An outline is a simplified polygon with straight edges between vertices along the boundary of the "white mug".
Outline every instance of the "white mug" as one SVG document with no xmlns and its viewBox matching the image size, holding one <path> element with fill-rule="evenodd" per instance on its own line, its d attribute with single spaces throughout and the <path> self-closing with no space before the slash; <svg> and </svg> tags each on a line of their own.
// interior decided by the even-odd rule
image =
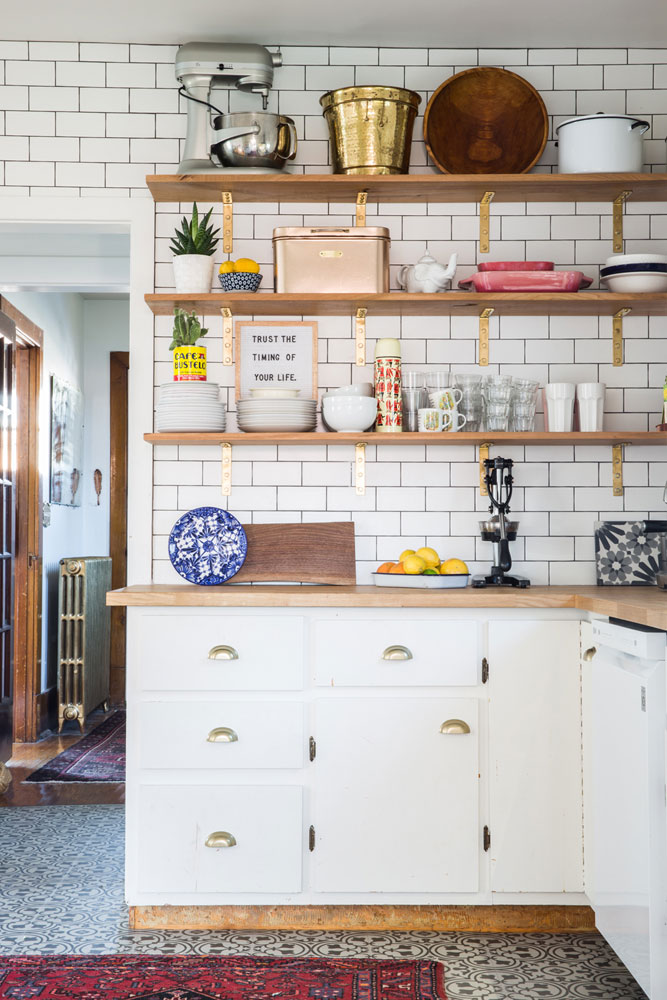
<svg viewBox="0 0 667 1000">
<path fill-rule="evenodd" d="M 420 408 L 418 411 L 418 428 L 420 432 L 439 432 L 447 429 L 451 422 L 451 411 L 447 411 L 434 407 L 428 408 Z"/>
<path fill-rule="evenodd" d="M 546 403 L 548 426 L 549 432 L 569 432 L 573 430 L 573 414 L 575 390 L 575 384 L 562 382 L 560 383 L 548 383 L 544 388 Z"/>
<path fill-rule="evenodd" d="M 602 383 L 582 383 L 577 385 L 576 390 L 579 419 L 579 430 L 584 432 L 599 431 L 603 430 L 603 422 L 606 385 Z"/>
<path fill-rule="evenodd" d="M 458 411 L 458 409 L 454 408 L 455 409 L 443 411 L 451 417 L 451 421 L 449 427 L 443 428 L 449 432 L 459 432 L 467 422 L 467 417 Z"/>
<path fill-rule="evenodd" d="M 445 410 L 452 410 L 456 408 L 462 397 L 462 391 L 457 387 L 448 387 L 429 391 L 429 400 L 432 407 L 436 407 Z"/>
</svg>

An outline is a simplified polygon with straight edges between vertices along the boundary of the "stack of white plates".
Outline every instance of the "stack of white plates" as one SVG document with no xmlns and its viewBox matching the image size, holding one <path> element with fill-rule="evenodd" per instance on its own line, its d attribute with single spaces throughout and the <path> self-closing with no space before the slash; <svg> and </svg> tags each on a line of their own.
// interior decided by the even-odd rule
<svg viewBox="0 0 667 1000">
<path fill-rule="evenodd" d="M 317 401 L 293 398 L 257 398 L 259 399 L 238 400 L 237 407 L 238 426 L 244 432 L 303 432 L 313 430 L 316 425 L 316 413 Z"/>
<path fill-rule="evenodd" d="M 218 384 L 207 382 L 170 382 L 161 386 L 156 411 L 156 429 L 158 433 L 172 431 L 225 431 L 226 423 L 225 405 L 220 401 L 220 388 Z"/>
</svg>

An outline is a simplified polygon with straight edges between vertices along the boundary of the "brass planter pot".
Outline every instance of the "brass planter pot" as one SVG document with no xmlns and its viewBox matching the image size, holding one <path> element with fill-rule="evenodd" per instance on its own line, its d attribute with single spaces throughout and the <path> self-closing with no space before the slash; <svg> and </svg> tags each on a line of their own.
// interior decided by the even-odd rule
<svg viewBox="0 0 667 1000">
<path fill-rule="evenodd" d="M 403 174 L 408 172 L 411 142 L 414 122 L 421 97 L 413 91 L 396 87 L 364 86 L 338 89 L 325 94 L 319 99 L 329 128 L 333 173 L 354 174 Z"/>
</svg>

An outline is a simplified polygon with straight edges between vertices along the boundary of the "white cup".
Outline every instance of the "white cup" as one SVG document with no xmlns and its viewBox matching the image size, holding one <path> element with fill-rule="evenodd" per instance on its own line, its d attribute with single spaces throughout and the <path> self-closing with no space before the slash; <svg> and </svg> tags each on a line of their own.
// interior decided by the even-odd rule
<svg viewBox="0 0 667 1000">
<path fill-rule="evenodd" d="M 449 414 L 451 422 L 448 427 L 443 427 L 443 430 L 450 432 L 455 432 L 460 431 L 467 422 L 467 418 L 464 414 L 459 412 L 456 408 L 444 412 Z"/>
<path fill-rule="evenodd" d="M 547 407 L 547 415 L 549 431 L 564 432 L 570 432 L 573 428 L 573 415 L 575 392 L 575 384 L 562 382 L 563 383 L 548 383 L 544 388 Z"/>
<path fill-rule="evenodd" d="M 582 383 L 577 385 L 576 391 L 579 419 L 579 429 L 586 432 L 603 430 L 604 408 L 606 385 L 602 383 Z"/>
<path fill-rule="evenodd" d="M 447 411 L 434 407 L 428 408 L 420 408 L 418 411 L 418 428 L 420 432 L 439 432 L 447 429 L 451 423 L 451 411 Z"/>
</svg>

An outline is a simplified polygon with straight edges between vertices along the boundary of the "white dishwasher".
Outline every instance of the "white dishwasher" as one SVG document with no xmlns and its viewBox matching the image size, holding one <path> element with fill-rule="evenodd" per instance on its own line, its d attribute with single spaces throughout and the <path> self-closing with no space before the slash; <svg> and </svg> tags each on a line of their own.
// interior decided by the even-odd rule
<svg viewBox="0 0 667 1000">
<path fill-rule="evenodd" d="M 592 664 L 591 716 L 593 843 L 592 903 L 596 917 L 596 925 L 651 1000 L 667 999 L 667 882 L 665 754 L 666 726 L 665 663 L 666 633 L 612 620 L 592 622 L 595 653 Z"/>
</svg>

